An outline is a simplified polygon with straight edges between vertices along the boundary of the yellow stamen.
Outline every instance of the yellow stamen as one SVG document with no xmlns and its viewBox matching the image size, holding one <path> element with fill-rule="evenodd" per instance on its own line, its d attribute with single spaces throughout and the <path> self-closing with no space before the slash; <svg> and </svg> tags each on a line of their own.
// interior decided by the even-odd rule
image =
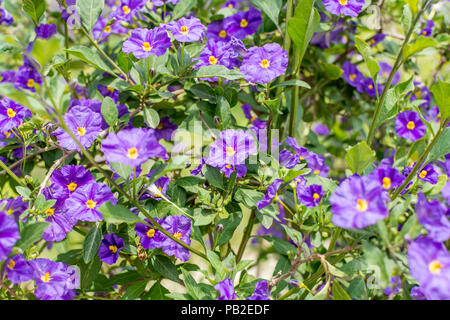
<svg viewBox="0 0 450 320">
<path fill-rule="evenodd" d="M 110 26 L 106 26 L 104 29 L 104 32 L 109 34 L 109 32 L 110 34 L 112 30 Z"/>
<path fill-rule="evenodd" d="M 422 93 L 420 90 L 416 92 L 415 95 L 418 99 Z"/>
<path fill-rule="evenodd" d="M 375 42 L 375 40 L 374 39 L 370 39 L 369 42 L 370 44 L 374 44 Z"/>
<path fill-rule="evenodd" d="M 314 199 L 319 199 L 320 197 L 321 196 L 317 193 L 314 193 L 313 196 Z"/>
<path fill-rule="evenodd" d="M 112 253 L 116 253 L 118 249 L 117 246 L 113 245 L 110 245 L 109 248 Z"/>
<path fill-rule="evenodd" d="M 356 76 L 356 74 L 350 74 L 349 77 L 350 80 L 353 81 L 355 80 Z"/>
<path fill-rule="evenodd" d="M 232 147 L 226 147 L 226 155 L 229 157 L 233 156 L 237 151 Z"/>
<path fill-rule="evenodd" d="M 54 208 L 50 208 L 46 210 L 45 213 L 47 216 L 53 216 L 54 214 L 55 209 Z"/>
<path fill-rule="evenodd" d="M 32 87 L 34 86 L 34 79 L 29 79 L 27 82 L 27 87 L 31 88 Z"/>
<path fill-rule="evenodd" d="M 349 0 L 339 0 L 339 3 L 344 6 L 347 5 L 348 1 Z"/>
<path fill-rule="evenodd" d="M 240 27 L 244 28 L 248 26 L 248 21 L 246 19 L 242 19 L 240 23 Z"/>
<path fill-rule="evenodd" d="M 76 183 L 72 182 L 67 185 L 67 189 L 69 189 L 69 191 L 75 191 L 75 190 L 78 186 Z"/>
<path fill-rule="evenodd" d="M 131 159 L 136 159 L 138 156 L 138 150 L 134 147 L 129 149 L 128 150 L 127 157 Z"/>
<path fill-rule="evenodd" d="M 384 177 L 382 181 L 383 185 L 384 190 L 385 189 L 389 189 L 391 185 L 391 179 L 388 177 Z"/>
<path fill-rule="evenodd" d="M 50 273 L 48 272 L 46 273 L 44 274 L 46 275 L 41 276 L 41 280 L 44 282 L 49 282 L 51 280 Z"/>
<path fill-rule="evenodd" d="M 373 85 L 369 84 L 368 87 L 369 89 L 373 89 Z"/>
<path fill-rule="evenodd" d="M 183 35 L 187 35 L 189 32 L 189 28 L 188 30 L 187 26 L 181 26 L 180 30 Z"/>
<path fill-rule="evenodd" d="M 429 267 L 429 271 L 434 274 L 440 274 L 441 270 L 443 267 L 443 266 L 439 261 L 435 260 L 431 262 L 428 267 Z"/>
<path fill-rule="evenodd" d="M 15 117 L 16 113 L 13 109 L 9 108 L 7 110 L 7 114 L 9 118 L 11 118 Z"/>
<path fill-rule="evenodd" d="M 157 127 L 158 130 L 159 128 L 159 130 L 163 129 L 164 126 L 162 122 L 161 121 Z"/>
<path fill-rule="evenodd" d="M 407 124 L 407 129 L 411 130 L 415 129 L 415 123 L 413 121 L 409 121 Z"/>
<path fill-rule="evenodd" d="M 320 170 L 316 170 L 312 173 L 317 174 L 321 173 L 320 172 Z"/>
<path fill-rule="evenodd" d="M 256 118 L 256 116 L 252 116 L 250 120 L 252 123 Z"/>
<path fill-rule="evenodd" d="M 174 237 L 178 239 L 181 239 L 182 235 L 182 233 L 176 232 L 175 234 L 174 232 Z"/>
<path fill-rule="evenodd" d="M 425 29 L 422 33 L 423 35 L 427 35 L 427 31 Z"/>
<path fill-rule="evenodd" d="M 84 127 L 78 127 L 77 130 L 79 136 L 84 136 L 86 133 L 86 128 Z"/>
<path fill-rule="evenodd" d="M 219 34 L 219 37 L 224 38 L 227 36 L 227 32 L 225 30 L 221 30 Z"/>
<path fill-rule="evenodd" d="M 88 200 L 86 203 L 87 208 L 91 209 L 95 208 L 95 207 L 97 204 L 98 203 L 92 200 Z"/>
<path fill-rule="evenodd" d="M 9 137 L 11 134 L 11 132 L 9 131 L 7 131 L 3 133 L 6 137 L 6 138 L 10 138 Z"/>
<path fill-rule="evenodd" d="M 106 89 L 112 93 L 116 90 L 115 89 L 111 87 L 107 86 Z"/>
<path fill-rule="evenodd" d="M 10 260 L 8 266 L 9 269 L 12 270 L 13 270 L 13 269 L 15 266 L 15 261 L 11 259 Z"/>
<path fill-rule="evenodd" d="M 127 15 L 131 12 L 131 9 L 127 6 L 126 5 L 122 7 L 122 9 L 126 16 Z"/>
<path fill-rule="evenodd" d="M 154 236 L 155 234 L 155 230 L 153 229 L 149 229 L 146 234 L 149 238 L 155 237 Z"/>
<path fill-rule="evenodd" d="M 368 201 L 362 199 L 358 199 L 357 202 L 357 204 L 356 209 L 361 212 L 367 211 L 368 209 Z"/>
<path fill-rule="evenodd" d="M 264 68 L 268 68 L 270 66 L 270 62 L 266 59 L 264 59 L 262 60 L 260 65 Z"/>
<path fill-rule="evenodd" d="M 151 45 L 147 42 L 144 42 L 143 46 L 141 47 L 145 50 L 143 51 L 147 51 L 147 52 L 152 50 L 152 46 L 149 46 Z"/>
<path fill-rule="evenodd" d="M 426 170 L 422 170 L 419 175 L 419 177 L 423 179 L 427 176 L 428 172 Z"/>
<path fill-rule="evenodd" d="M 215 65 L 218 61 L 218 59 L 216 57 L 212 56 L 210 56 L 208 60 L 209 60 L 210 65 Z"/>
<path fill-rule="evenodd" d="M 228 8 L 233 8 L 233 4 L 230 3 L 228 6 Z"/>
</svg>

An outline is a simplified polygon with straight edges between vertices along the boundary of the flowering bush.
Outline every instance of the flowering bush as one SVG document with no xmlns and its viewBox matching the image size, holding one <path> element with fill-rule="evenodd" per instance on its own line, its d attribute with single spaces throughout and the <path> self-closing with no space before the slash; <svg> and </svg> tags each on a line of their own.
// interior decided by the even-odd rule
<svg viewBox="0 0 450 320">
<path fill-rule="evenodd" d="M 0 268 L 0 299 L 193 299 L 197 300 L 338 299 L 450 299 L 450 181 L 450 77 L 449 48 L 450 1 L 290 0 L 210 1 L 180 0 L 32 0 L 16 1 L 4 0 L 0 2 Z"/>
</svg>

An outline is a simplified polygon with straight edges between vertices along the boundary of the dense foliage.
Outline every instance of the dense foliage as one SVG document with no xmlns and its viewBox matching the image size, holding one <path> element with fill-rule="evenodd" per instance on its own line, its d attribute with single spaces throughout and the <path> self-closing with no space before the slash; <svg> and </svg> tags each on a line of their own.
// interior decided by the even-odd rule
<svg viewBox="0 0 450 320">
<path fill-rule="evenodd" d="M 208 299 L 293 300 L 450 299 L 450 127 L 449 1 L 417 0 L 197 0 L 22 0 L 0 0 L 0 299 Z"/>
</svg>

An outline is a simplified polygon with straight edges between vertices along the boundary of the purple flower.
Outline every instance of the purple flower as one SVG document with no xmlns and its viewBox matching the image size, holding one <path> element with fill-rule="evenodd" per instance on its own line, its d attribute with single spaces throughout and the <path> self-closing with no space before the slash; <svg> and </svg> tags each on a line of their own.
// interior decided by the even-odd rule
<svg viewBox="0 0 450 320">
<path fill-rule="evenodd" d="M 362 87 L 365 91 L 370 97 L 374 97 L 376 96 L 375 85 L 373 81 L 373 79 L 369 78 L 365 78 L 362 82 Z"/>
<path fill-rule="evenodd" d="M 256 283 L 255 290 L 252 296 L 248 297 L 247 300 L 270 300 L 270 291 L 268 286 L 268 282 L 264 280 L 263 280 Z"/>
<path fill-rule="evenodd" d="M 438 181 L 438 174 L 434 167 L 431 163 L 429 163 L 419 171 L 418 175 L 418 179 L 422 180 L 423 181 L 428 182 L 432 184 L 436 184 Z"/>
<path fill-rule="evenodd" d="M 244 75 L 246 81 L 265 84 L 270 82 L 279 76 L 283 75 L 285 73 L 288 63 L 288 54 L 278 43 L 269 43 L 261 47 L 251 47 L 244 56 L 242 65 L 240 70 Z"/>
<path fill-rule="evenodd" d="M 321 185 L 314 185 L 307 186 L 301 183 L 297 185 L 297 196 L 306 207 L 314 207 L 318 205 L 322 198 L 324 194 L 324 192 Z"/>
<path fill-rule="evenodd" d="M 195 68 L 199 68 L 203 66 L 216 65 L 222 65 L 230 69 L 238 66 L 240 62 L 236 57 L 230 56 L 235 52 L 232 50 L 230 51 L 227 43 L 220 41 L 213 40 L 209 40 L 204 48 L 201 53 L 199 58 L 195 60 L 199 61 L 195 66 Z M 216 81 L 218 78 L 211 78 L 211 81 Z"/>
<path fill-rule="evenodd" d="M 419 286 L 416 286 L 412 288 L 410 292 L 410 296 L 415 300 L 427 300 L 422 290 Z"/>
<path fill-rule="evenodd" d="M 194 42 L 202 40 L 205 31 L 205 27 L 201 23 L 199 19 L 194 17 L 188 18 L 182 17 L 184 18 L 172 22 L 166 25 L 167 29 L 172 32 L 172 34 L 177 41 L 182 42 Z"/>
<path fill-rule="evenodd" d="M 205 161 L 208 165 L 219 168 L 225 165 L 229 164 L 234 166 L 244 164 L 246 159 L 251 155 L 256 154 L 257 152 L 253 136 L 249 133 L 242 130 L 238 131 L 233 129 L 229 129 L 221 132 L 218 138 L 215 142 L 209 149 L 209 154 Z"/>
<path fill-rule="evenodd" d="M 27 117 L 32 117 L 31 112 L 23 106 L 5 97 L 0 100 L 0 132 L 6 132 L 22 124 L 23 120 Z"/>
<path fill-rule="evenodd" d="M 160 145 L 156 139 L 155 132 L 153 129 L 137 128 L 130 128 L 119 131 L 117 134 L 113 133 L 109 133 L 107 137 L 102 142 L 102 150 L 108 162 L 116 162 L 128 165 L 135 168 L 153 157 L 158 157 L 168 161 L 169 157 L 164 147 Z"/>
<path fill-rule="evenodd" d="M 420 31 L 419 35 L 425 36 L 426 37 L 431 37 L 433 32 L 434 22 L 431 18 L 430 20 L 427 20 L 426 26 Z"/>
<path fill-rule="evenodd" d="M 85 148 L 89 148 L 101 132 L 102 118 L 99 114 L 83 106 L 75 106 L 68 111 L 64 116 L 64 120 L 70 130 L 81 144 Z M 57 138 L 60 145 L 69 150 L 76 150 L 80 151 L 79 147 L 67 132 L 61 128 L 57 128 L 54 133 Z"/>
<path fill-rule="evenodd" d="M 6 70 L 0 74 L 1 79 L 0 83 L 7 82 L 11 83 L 15 83 L 16 75 L 16 71 L 12 70 Z"/>
<path fill-rule="evenodd" d="M 217 41 L 222 41 L 227 42 L 231 39 L 224 27 L 224 20 L 216 20 L 207 25 L 206 34 L 206 35 L 210 40 L 213 39 Z"/>
<path fill-rule="evenodd" d="M 313 174 L 315 174 L 319 175 L 323 177 L 328 177 L 329 169 L 330 168 L 326 165 L 324 156 L 316 154 L 312 152 L 308 152 L 308 154 L 306 154 L 310 157 L 304 159 L 307 161 L 307 167 L 311 169 Z"/>
<path fill-rule="evenodd" d="M 345 16 L 357 17 L 361 11 L 365 3 L 365 0 L 323 0 L 322 2 L 326 9 L 331 13 L 339 16 L 341 14 Z"/>
<path fill-rule="evenodd" d="M 37 37 L 46 39 L 49 38 L 55 34 L 56 34 L 56 24 L 52 23 L 50 24 L 42 24 L 37 27 L 35 27 L 35 30 Z"/>
<path fill-rule="evenodd" d="M 426 298 L 432 300 L 450 300 L 450 254 L 443 244 L 421 236 L 409 245 L 407 253 L 409 266 L 411 275 L 417 280 Z"/>
<path fill-rule="evenodd" d="M 387 80 L 392 70 L 391 64 L 381 61 L 378 63 L 380 67 L 380 70 L 378 74 L 378 80 L 381 80 L 382 83 L 385 83 Z M 393 85 L 397 84 L 400 79 L 400 73 L 398 72 L 396 72 L 393 77 L 391 83 Z"/>
<path fill-rule="evenodd" d="M 12 15 L 7 11 L 2 8 L 0 8 L 0 25 L 2 24 L 7 25 L 11 25 L 14 21 L 14 19 Z"/>
<path fill-rule="evenodd" d="M 65 206 L 68 213 L 76 219 L 83 221 L 96 222 L 102 220 L 102 214 L 98 209 L 103 203 L 108 201 L 115 205 L 117 201 L 108 186 L 102 183 L 92 183 L 79 188 L 65 201 Z"/>
<path fill-rule="evenodd" d="M 234 286 L 232 280 L 229 278 L 225 278 L 224 280 L 216 284 L 214 287 L 219 293 L 221 295 L 216 299 L 219 300 L 237 300 L 237 296 L 234 290 Z"/>
<path fill-rule="evenodd" d="M 79 276 L 75 269 L 60 262 L 56 262 L 46 259 L 35 259 L 28 262 L 33 269 L 33 278 L 36 282 L 36 288 L 34 293 L 37 299 L 42 300 L 72 300 L 75 294 L 75 289 L 79 287 Z"/>
<path fill-rule="evenodd" d="M 150 55 L 154 55 L 159 56 L 164 55 L 167 50 L 171 45 L 171 41 L 167 34 L 165 28 L 143 29 L 138 28 L 133 30 L 129 39 L 124 42 L 122 51 L 128 54 L 133 53 L 136 58 L 140 59 L 149 57 Z"/>
<path fill-rule="evenodd" d="M 248 35 L 252 35 L 256 32 L 258 28 L 262 23 L 262 19 L 260 11 L 252 7 L 248 11 L 242 12 L 238 12 L 232 16 L 225 18 L 223 22 L 223 25 L 226 31 L 229 36 L 233 36 L 239 39 L 244 39 Z"/>
<path fill-rule="evenodd" d="M 12 248 L 20 237 L 18 224 L 14 220 L 14 218 L 5 213 L 0 210 L 0 261 L 5 260 L 10 253 L 12 252 Z"/>
<path fill-rule="evenodd" d="M 163 233 L 156 229 L 145 224 L 141 223 L 137 223 L 134 229 L 136 233 L 140 238 L 140 243 L 144 249 L 150 249 L 159 248 L 159 244 L 163 239 L 165 237 Z M 158 224 L 162 221 L 156 218 L 155 219 Z M 147 219 L 144 220 L 151 225 L 151 222 Z"/>
<path fill-rule="evenodd" d="M 360 91 L 362 90 L 364 78 L 363 74 L 358 70 L 356 66 L 351 63 L 347 61 L 345 61 L 342 67 L 343 71 L 344 71 L 343 76 L 346 82 Z"/>
<path fill-rule="evenodd" d="M 175 5 L 176 4 L 181 0 L 151 0 L 152 4 L 157 7 L 162 6 L 166 3 L 171 3 Z"/>
<path fill-rule="evenodd" d="M 319 122 L 320 123 L 316 123 L 312 129 L 312 131 L 318 135 L 328 136 L 329 134 L 329 130 L 327 126 Z"/>
<path fill-rule="evenodd" d="M 386 190 L 390 190 L 398 187 L 404 182 L 405 177 L 394 168 L 390 166 L 380 166 L 372 172 L 369 176 L 375 180 L 377 180 L 380 185 Z"/>
<path fill-rule="evenodd" d="M 124 243 L 123 239 L 119 238 L 114 234 L 106 234 L 101 242 L 98 252 L 98 257 L 99 255 L 100 260 L 110 265 L 115 264 L 118 258 L 120 250 L 124 248 Z"/>
<path fill-rule="evenodd" d="M 426 198 L 423 193 L 418 193 L 418 201 L 416 205 L 415 210 L 417 217 L 419 223 L 423 225 L 428 232 L 428 237 L 432 239 L 437 242 L 442 242 L 447 241 L 450 237 L 450 222 L 446 215 L 447 209 L 445 205 L 438 200 L 434 200 L 429 202 Z"/>
<path fill-rule="evenodd" d="M 140 200 L 144 200 L 149 198 L 150 197 L 155 200 L 159 201 L 163 199 L 162 196 L 169 198 L 166 193 L 169 184 L 171 179 L 167 177 L 160 177 L 153 183 L 148 187 L 145 193 L 141 196 Z M 149 176 L 154 172 L 150 171 Z"/>
<path fill-rule="evenodd" d="M 386 218 L 389 213 L 386 206 L 388 199 L 388 194 L 378 181 L 368 176 L 364 177 L 357 175 L 353 175 L 342 182 L 331 196 L 330 199 L 333 214 L 332 221 L 334 225 L 344 228 L 353 228 L 360 229 L 374 224 L 378 221 Z"/>
<path fill-rule="evenodd" d="M 425 108 L 430 104 L 431 100 L 431 93 L 429 89 L 423 84 L 420 84 L 420 82 L 414 81 L 414 85 L 420 89 L 415 92 L 415 93 L 411 95 L 411 101 L 414 101 L 418 99 L 425 100 L 425 102 L 420 105 L 420 107 Z"/>
<path fill-rule="evenodd" d="M 384 294 L 390 296 L 388 295 L 394 294 L 394 295 L 398 293 L 400 291 L 401 285 L 401 278 L 395 276 L 391 278 L 390 283 L 391 286 L 389 286 L 384 290 Z M 395 287 L 395 292 L 394 290 Z"/>
<path fill-rule="evenodd" d="M 426 126 L 421 120 L 417 112 L 408 110 L 403 112 L 402 112 L 397 116 L 395 125 L 395 129 L 398 135 L 404 138 L 412 141 L 416 141 L 424 136 L 426 130 Z"/>
<path fill-rule="evenodd" d="M 7 276 L 10 281 L 14 284 L 18 284 L 22 282 L 26 282 L 32 279 L 33 270 L 26 260 L 22 254 L 20 254 L 15 256 L 8 259 L 5 263 L 5 267 Z"/>
<path fill-rule="evenodd" d="M 203 176 L 202 169 L 205 164 L 206 163 L 204 158 L 201 158 L 200 162 L 198 166 L 199 167 L 197 167 L 190 172 L 191 174 L 191 175 L 195 176 L 199 174 L 201 174 L 201 176 Z"/>
<path fill-rule="evenodd" d="M 103 97 L 109 97 L 117 104 L 119 101 L 119 91 L 111 87 L 103 85 L 104 84 L 99 83 L 97 86 L 98 91 L 102 94 Z M 119 117 L 120 119 L 120 114 Z"/>
<path fill-rule="evenodd" d="M 100 43 L 104 41 L 112 34 L 126 34 L 128 30 L 128 29 L 124 27 L 117 21 L 109 25 L 108 24 L 109 20 L 102 17 L 99 17 L 99 18 L 96 24 L 94 25 L 93 30 L 93 35 L 96 40 L 97 38 L 99 43 Z"/>
<path fill-rule="evenodd" d="M 191 236 L 191 220 L 184 216 L 167 216 L 160 220 L 160 224 L 163 228 L 174 236 L 174 237 L 188 245 L 192 244 L 191 243 L 190 234 Z M 170 256 L 174 256 L 184 262 L 189 260 L 190 256 L 190 252 L 185 248 L 168 237 L 163 234 L 161 241 L 158 245 L 159 249 L 160 247 L 164 253 Z"/>
<path fill-rule="evenodd" d="M 8 215 L 13 216 L 15 221 L 19 221 L 19 217 L 28 207 L 28 202 L 24 202 L 22 197 L 21 196 L 14 199 L 8 199 L 0 200 L 0 208 L 4 205 L 6 206 L 1 210 L 4 210 Z"/>
<path fill-rule="evenodd" d="M 42 85 L 42 79 L 40 73 L 36 70 L 34 66 L 28 58 L 24 57 L 24 64 L 20 67 L 16 73 L 15 82 L 14 86 L 19 90 L 23 88 L 35 93 L 35 85 L 37 84 Z"/>
<path fill-rule="evenodd" d="M 245 176 L 247 172 L 247 167 L 244 165 L 239 165 L 235 166 L 227 164 L 227 165 L 222 166 L 220 169 L 220 171 L 224 173 L 227 178 L 230 178 L 231 174 L 235 171 L 237 171 L 237 173 L 236 178 L 240 178 Z"/>
<path fill-rule="evenodd" d="M 145 5 L 147 1 L 141 0 L 122 0 L 114 12 L 111 13 L 110 18 L 116 18 L 117 20 L 121 20 L 131 22 L 133 18 Z"/>
<path fill-rule="evenodd" d="M 378 33 L 368 41 L 371 46 L 375 46 L 377 44 L 381 42 L 385 39 L 386 35 L 382 33 Z"/>
<path fill-rule="evenodd" d="M 174 133 L 177 130 L 178 126 L 170 121 L 170 117 L 169 116 L 165 116 L 160 119 L 160 123 L 159 124 L 155 130 L 155 135 L 157 140 L 163 139 L 167 141 L 171 141 Z"/>
<path fill-rule="evenodd" d="M 91 173 L 82 166 L 66 165 L 62 166 L 60 170 L 55 170 L 50 179 L 51 183 L 51 190 L 55 199 L 59 199 L 64 200 L 68 198 L 78 188 L 95 182 L 94 178 Z"/>
<path fill-rule="evenodd" d="M 273 200 L 277 197 L 277 194 L 278 190 L 283 182 L 283 180 L 281 179 L 275 179 L 269 186 L 266 191 L 266 193 L 263 199 L 259 201 L 258 200 L 257 206 L 258 210 L 261 210 L 265 207 L 271 204 Z"/>
<path fill-rule="evenodd" d="M 241 107 L 244 113 L 245 117 L 249 120 L 252 125 L 258 129 L 265 129 L 267 125 L 267 122 L 260 121 L 257 117 L 257 115 L 252 115 L 252 108 L 250 104 L 245 104 L 241 106 Z"/>
</svg>

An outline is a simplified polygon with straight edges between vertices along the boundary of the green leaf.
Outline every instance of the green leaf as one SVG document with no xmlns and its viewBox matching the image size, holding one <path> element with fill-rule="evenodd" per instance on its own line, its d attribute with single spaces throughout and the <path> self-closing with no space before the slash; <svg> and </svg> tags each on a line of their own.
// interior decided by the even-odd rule
<svg viewBox="0 0 450 320">
<path fill-rule="evenodd" d="M 206 99 L 210 101 L 212 103 L 216 103 L 216 95 L 214 91 L 208 84 L 202 83 L 197 83 L 199 84 L 195 84 L 189 88 L 189 91 L 195 95 L 197 97 L 201 99 Z"/>
<path fill-rule="evenodd" d="M 225 190 L 224 184 L 223 181 L 223 177 L 219 169 L 214 167 L 207 166 L 207 169 L 205 173 L 205 177 L 209 184 L 215 187 L 220 189 Z"/>
<path fill-rule="evenodd" d="M 98 209 L 103 215 L 103 220 L 108 223 L 117 225 L 121 223 L 125 223 L 132 224 L 141 221 L 141 219 L 127 208 L 119 204 L 115 206 L 110 202 L 108 201 L 101 205 Z"/>
<path fill-rule="evenodd" d="M 100 224 L 96 224 L 95 226 L 90 229 L 85 238 L 83 245 L 83 258 L 85 263 L 89 263 L 93 257 L 97 254 L 102 238 L 102 233 Z"/>
<path fill-rule="evenodd" d="M 219 96 L 217 105 L 218 109 L 218 114 L 220 118 L 223 131 L 224 130 L 228 129 L 231 127 L 232 121 L 231 110 L 230 105 L 225 97 L 221 96 Z"/>
<path fill-rule="evenodd" d="M 257 202 L 263 199 L 264 198 L 264 194 L 255 190 L 249 189 L 239 188 L 236 192 L 234 196 L 234 199 L 239 202 L 244 204 L 246 207 L 251 208 L 255 208 L 257 204 Z"/>
<path fill-rule="evenodd" d="M 109 97 L 105 97 L 102 103 L 101 108 L 101 113 L 104 119 L 107 123 L 109 126 L 113 127 L 117 121 L 118 119 L 118 110 L 116 105 L 113 100 Z"/>
<path fill-rule="evenodd" d="M 30 199 L 31 193 L 32 193 L 31 190 L 26 187 L 18 186 L 16 188 L 17 193 L 21 195 L 24 199 Z"/>
<path fill-rule="evenodd" d="M 124 295 L 122 296 L 121 300 L 137 300 L 142 294 L 145 290 L 147 284 L 149 280 L 145 279 L 134 283 L 127 287 L 127 288 Z"/>
<path fill-rule="evenodd" d="M 237 211 L 230 214 L 230 215 L 227 219 L 223 219 L 218 222 L 218 224 L 222 224 L 223 226 L 223 231 L 220 233 L 218 233 L 218 238 L 217 245 L 219 246 L 227 242 L 232 238 L 234 233 L 236 229 L 239 225 L 242 220 L 242 213 L 241 211 Z"/>
<path fill-rule="evenodd" d="M 320 21 L 320 16 L 318 12 L 314 7 L 314 0 L 301 0 L 295 9 L 294 16 L 288 20 L 288 24 L 287 29 L 289 35 L 299 51 L 300 58 L 300 62 L 301 62 L 311 39 Z"/>
<path fill-rule="evenodd" d="M 380 68 L 376 60 L 371 57 L 371 49 L 369 45 L 366 41 L 362 40 L 360 37 L 356 36 L 355 39 L 355 45 L 356 47 L 363 57 L 367 65 L 370 74 L 372 79 L 374 79 L 374 83 L 375 81 L 375 77 L 378 73 L 380 69 Z"/>
<path fill-rule="evenodd" d="M 185 0 L 181 1 L 176 4 L 172 14 L 172 20 L 176 20 L 184 16 L 185 16 L 186 13 L 189 12 L 196 3 L 196 0 Z"/>
<path fill-rule="evenodd" d="M 361 174 L 368 165 L 372 163 L 375 159 L 375 153 L 366 142 L 367 141 L 363 141 L 352 147 L 347 149 L 347 153 L 345 157 L 346 161 L 353 173 Z"/>
<path fill-rule="evenodd" d="M 392 88 L 388 89 L 383 107 L 382 108 L 378 122 L 378 125 L 391 118 L 396 116 L 399 112 L 399 108 L 394 108 L 394 106 L 410 92 L 414 90 L 413 77 L 410 78 L 410 79 L 404 82 L 398 84 Z"/>
<path fill-rule="evenodd" d="M 101 268 L 102 264 L 98 256 L 96 256 L 87 264 L 83 262 L 85 261 L 80 260 L 78 266 L 79 264 L 81 274 L 80 277 L 80 285 L 82 290 L 84 291 L 89 289 L 93 283 L 99 272 Z"/>
<path fill-rule="evenodd" d="M 419 36 L 414 43 L 405 45 L 403 53 L 403 59 L 404 61 L 408 59 L 411 56 L 419 52 L 420 52 L 426 48 L 435 46 L 439 44 L 439 42 L 433 38 L 429 37 Z"/>
<path fill-rule="evenodd" d="M 178 283 L 179 281 L 178 273 L 177 268 L 173 262 L 168 258 L 164 256 L 160 255 L 157 255 L 152 257 L 151 261 L 152 265 L 155 269 L 158 272 L 166 278 L 173 281 Z"/>
<path fill-rule="evenodd" d="M 339 281 L 335 280 L 334 279 L 332 286 L 332 293 L 335 301 L 336 300 L 352 300 L 348 293 L 345 290 L 340 284 Z"/>
<path fill-rule="evenodd" d="M 432 86 L 431 91 L 432 93 L 440 112 L 442 120 L 447 118 L 450 117 L 450 83 L 448 82 L 444 82 L 439 80 Z"/>
<path fill-rule="evenodd" d="M 227 271 L 219 257 L 215 252 L 208 250 L 207 250 L 206 254 L 208 259 L 212 266 L 214 268 L 219 280 L 220 281 L 224 280 L 227 275 Z"/>
<path fill-rule="evenodd" d="M 39 21 L 46 8 L 46 1 L 44 0 L 23 0 L 23 8 L 24 12 L 28 14 L 35 24 L 35 25 L 39 25 Z"/>
<path fill-rule="evenodd" d="M 149 291 L 143 298 L 143 300 L 167 300 L 167 299 L 166 295 L 170 293 L 170 291 L 163 286 L 161 285 L 160 281 L 159 281 L 154 284 L 153 285 Z"/>
<path fill-rule="evenodd" d="M 37 222 L 28 225 L 24 227 L 24 229 L 20 232 L 21 238 L 17 241 L 15 245 L 24 251 L 25 250 L 32 244 L 37 241 L 41 239 L 43 234 L 45 230 L 49 225 L 49 223 L 45 222 Z"/>
<path fill-rule="evenodd" d="M 32 55 L 36 58 L 37 61 L 42 67 L 52 60 L 52 59 L 62 48 L 60 39 L 56 37 L 53 37 L 49 39 L 45 39 L 37 38 L 34 43 L 32 51 Z"/>
<path fill-rule="evenodd" d="M 371 269 L 375 271 L 375 276 L 382 282 L 383 286 L 387 286 L 389 281 L 389 277 L 386 268 L 384 260 L 384 256 L 381 250 L 377 247 L 373 245 L 366 241 L 363 241 L 363 247 L 364 255 L 368 264 L 369 264 Z"/>
<path fill-rule="evenodd" d="M 144 120 L 148 126 L 154 129 L 157 128 L 160 122 L 160 118 L 158 112 L 152 108 L 148 107 L 145 107 L 143 110 L 144 116 Z"/>
<path fill-rule="evenodd" d="M 292 80 L 285 81 L 278 84 L 272 87 L 282 87 L 293 86 L 304 87 L 308 89 L 311 89 L 311 86 L 307 83 L 304 81 L 296 79 L 292 79 Z"/>
<path fill-rule="evenodd" d="M 450 128 L 448 127 L 447 127 L 442 134 L 436 143 L 433 147 L 429 155 L 427 162 L 431 162 L 437 160 L 442 157 L 449 153 L 450 153 Z"/>
<path fill-rule="evenodd" d="M 189 295 L 191 295 L 193 299 L 198 300 L 199 300 L 200 296 L 201 296 L 201 292 L 196 282 L 189 272 L 183 268 L 181 268 L 181 269 L 183 276 L 184 284 Z"/>
<path fill-rule="evenodd" d="M 278 19 L 282 4 L 281 0 L 250 0 L 251 4 L 265 13 L 265 14 L 277 27 L 279 29 Z"/>
<path fill-rule="evenodd" d="M 295 253 L 296 251 L 296 247 L 290 243 L 278 237 L 274 236 L 261 236 L 266 240 L 272 245 L 276 252 L 280 254 L 288 256 L 289 252 Z"/>
<path fill-rule="evenodd" d="M 116 171 L 119 176 L 126 180 L 129 179 L 130 176 L 132 172 L 132 168 L 128 165 L 122 163 L 114 162 L 110 162 L 111 167 Z"/>
<path fill-rule="evenodd" d="M 222 65 L 216 65 L 218 64 L 214 65 L 204 66 L 197 69 L 192 75 L 191 73 L 190 77 L 201 78 L 209 78 L 216 77 L 223 78 L 229 80 L 236 80 L 244 78 L 243 74 L 238 71 L 233 69 L 231 70 Z"/>
<path fill-rule="evenodd" d="M 75 46 L 66 50 L 72 55 L 78 58 L 87 63 L 92 65 L 98 69 L 113 75 L 115 75 L 114 71 L 104 61 L 99 53 L 94 49 L 82 46 Z"/>
<path fill-rule="evenodd" d="M 343 71 L 339 66 L 332 64 L 324 63 L 320 65 L 323 68 L 326 75 L 328 79 L 334 80 L 339 79 L 343 73 Z"/>
<path fill-rule="evenodd" d="M 404 5 L 402 14 L 401 19 L 401 25 L 405 34 L 407 34 L 407 33 L 411 26 L 413 16 L 410 8 L 408 5 Z"/>
<path fill-rule="evenodd" d="M 94 0 L 76 0 L 76 11 L 80 17 L 82 25 L 90 32 L 91 32 L 95 24 L 98 20 L 104 6 L 104 1 Z"/>
</svg>

